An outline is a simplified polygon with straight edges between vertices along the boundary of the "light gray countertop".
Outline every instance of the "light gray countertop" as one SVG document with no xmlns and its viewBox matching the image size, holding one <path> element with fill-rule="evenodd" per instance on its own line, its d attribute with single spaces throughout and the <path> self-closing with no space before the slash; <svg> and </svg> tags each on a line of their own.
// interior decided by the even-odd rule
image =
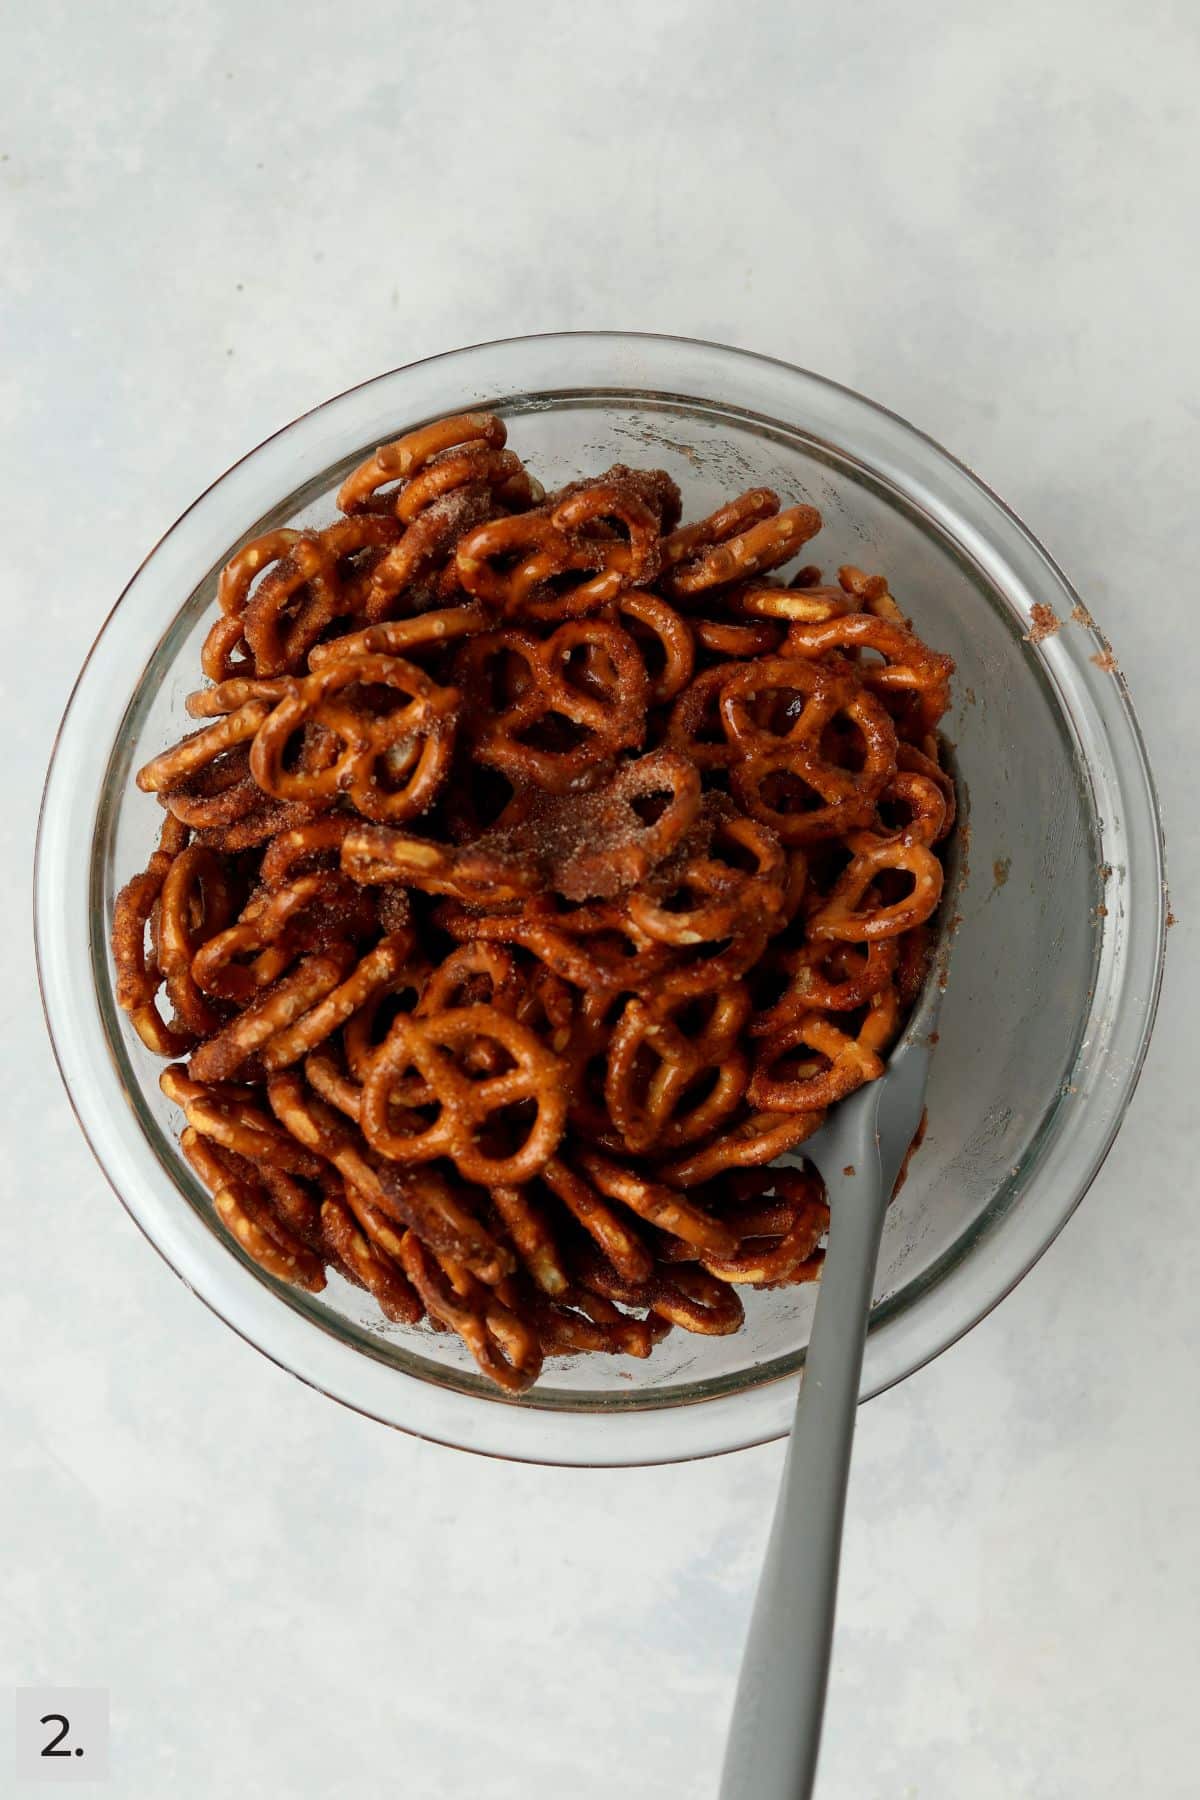
<svg viewBox="0 0 1200 1800">
<path fill-rule="evenodd" d="M 70 682 L 114 596 L 164 528 L 232 460 L 303 408 L 386 367 L 473 340 L 543 329 L 619 326 L 723 339 L 822 370 L 908 416 L 981 472 L 1060 559 L 1113 643 L 1139 709 L 1162 790 L 1177 912 L 1160 1022 L 1138 1098 L 1093 1194 L 1033 1275 L 964 1342 L 860 1417 L 821 1800 L 1186 1800 L 1200 1783 L 1196 1634 L 1200 1592 L 1196 1160 L 1197 830 L 1200 351 L 1197 346 L 1200 25 L 1187 4 L 714 4 L 301 6 L 272 0 L 93 6 L 60 3 L 4 11 L 0 182 L 3 690 L 10 800 L 0 816 L 5 1000 L 0 1318 L 1 1685 L 108 1686 L 113 1697 L 113 1792 L 139 1799 L 464 1795 L 496 1800 L 710 1795 L 782 1453 L 777 1446 L 705 1464 L 626 1473 L 548 1471 L 479 1461 L 393 1435 L 304 1388 L 239 1341 L 177 1283 L 113 1200 L 72 1121 L 44 1037 L 29 946 L 28 875 L 40 779 Z"/>
</svg>

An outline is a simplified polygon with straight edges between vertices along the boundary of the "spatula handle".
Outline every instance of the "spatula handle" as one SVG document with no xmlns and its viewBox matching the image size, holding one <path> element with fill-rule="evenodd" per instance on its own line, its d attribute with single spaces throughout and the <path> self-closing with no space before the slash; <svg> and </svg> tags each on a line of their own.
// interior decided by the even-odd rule
<svg viewBox="0 0 1200 1800">
<path fill-rule="evenodd" d="M 791 1440 L 743 1660 L 722 1779 L 721 1800 L 808 1800 L 814 1782 L 831 1652 L 843 1520 L 866 1329 L 886 1203 L 878 1151 L 873 1141 L 861 1149 L 852 1174 L 829 1170 L 825 1178 L 831 1206 L 830 1236 Z"/>
</svg>

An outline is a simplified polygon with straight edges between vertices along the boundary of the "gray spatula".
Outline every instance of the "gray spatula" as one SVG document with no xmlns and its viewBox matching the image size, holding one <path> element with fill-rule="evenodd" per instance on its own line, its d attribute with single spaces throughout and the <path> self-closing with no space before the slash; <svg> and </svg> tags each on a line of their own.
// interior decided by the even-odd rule
<svg viewBox="0 0 1200 1800">
<path fill-rule="evenodd" d="M 944 932 L 937 959 L 884 1075 L 832 1109 L 828 1123 L 803 1148 L 826 1180 L 831 1214 L 828 1246 L 782 1482 L 744 1655 L 724 1766 L 720 1800 L 805 1800 L 812 1794 L 828 1678 L 844 1510 L 868 1314 L 887 1203 L 920 1123 L 945 975 L 948 938 Z"/>
</svg>

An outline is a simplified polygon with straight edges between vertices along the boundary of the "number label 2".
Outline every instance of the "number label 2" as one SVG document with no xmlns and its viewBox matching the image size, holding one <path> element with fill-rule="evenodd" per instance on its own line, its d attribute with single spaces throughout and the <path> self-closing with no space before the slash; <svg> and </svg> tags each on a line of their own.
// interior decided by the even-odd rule
<svg viewBox="0 0 1200 1800">
<path fill-rule="evenodd" d="M 48 1686 L 18 1688 L 15 1693 L 15 1734 L 12 1770 L 20 1782 L 89 1785 L 109 1780 L 110 1750 L 110 1697 L 108 1688 Z M 7 1796 L 11 1786 L 2 1745 L 0 1749 L 0 1794 Z"/>
<path fill-rule="evenodd" d="M 63 1714 L 49 1713 L 41 1717 L 39 1723 L 45 1726 L 57 1724 L 60 1729 L 41 1750 L 41 1756 L 65 1757 L 71 1755 L 71 1750 L 59 1747 L 67 1736 L 70 1729 L 69 1721 Z M 76 1748 L 75 1755 L 83 1755 L 83 1748 Z"/>
</svg>

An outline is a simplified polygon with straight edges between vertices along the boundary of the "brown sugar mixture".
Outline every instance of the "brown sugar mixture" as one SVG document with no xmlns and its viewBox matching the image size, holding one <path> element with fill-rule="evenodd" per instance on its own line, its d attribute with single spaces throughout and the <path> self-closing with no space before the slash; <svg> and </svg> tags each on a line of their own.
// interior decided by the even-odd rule
<svg viewBox="0 0 1200 1800">
<path fill-rule="evenodd" d="M 547 1355 L 600 1351 L 645 1357 L 669 1330 L 728 1334 L 743 1321 L 741 1290 L 814 1280 L 829 1212 L 815 1171 L 772 1166 L 817 1130 L 828 1108 L 877 1076 L 925 975 L 956 795 L 938 753 L 953 664 L 916 637 L 883 578 L 845 566 L 828 585 L 814 565 L 784 572 L 822 526 L 814 508 L 755 488 L 686 525 L 669 475 L 619 466 L 548 495 L 509 447 L 501 419 L 477 412 L 439 421 L 379 449 L 342 484 L 336 519 L 321 528 L 273 531 L 241 547 L 224 569 L 190 712 L 198 728 L 137 774 L 164 810 L 158 849 L 118 895 L 111 932 L 119 1001 L 145 1045 L 169 1061 L 161 1085 L 186 1118 L 180 1142 L 230 1236 L 272 1277 L 318 1292 L 331 1271 L 369 1290 L 387 1319 L 458 1332 L 490 1379 L 511 1392 L 535 1382 Z"/>
</svg>

